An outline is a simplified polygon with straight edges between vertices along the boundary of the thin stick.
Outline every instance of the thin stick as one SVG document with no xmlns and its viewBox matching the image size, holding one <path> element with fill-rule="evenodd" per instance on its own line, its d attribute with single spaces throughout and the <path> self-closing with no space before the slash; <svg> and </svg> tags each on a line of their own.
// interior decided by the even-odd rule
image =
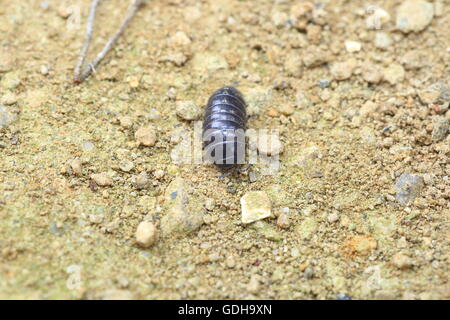
<svg viewBox="0 0 450 320">
<path fill-rule="evenodd" d="M 118 30 L 108 41 L 92 62 L 90 62 L 81 75 L 79 79 L 79 83 L 83 81 L 94 71 L 97 66 L 101 61 L 113 47 L 115 43 L 122 34 L 132 19 L 135 15 L 143 1 L 144 0 L 134 0 L 132 4 L 129 6 L 127 16 L 126 16 Z"/>
<path fill-rule="evenodd" d="M 74 75 L 74 82 L 77 83 L 81 82 L 80 77 L 81 69 L 83 65 L 86 58 L 89 47 L 93 32 L 93 28 L 95 16 L 96 9 L 98 5 L 100 0 L 92 0 L 89 14 L 86 28 L 86 32 L 85 36 L 77 64 L 75 68 Z"/>
</svg>

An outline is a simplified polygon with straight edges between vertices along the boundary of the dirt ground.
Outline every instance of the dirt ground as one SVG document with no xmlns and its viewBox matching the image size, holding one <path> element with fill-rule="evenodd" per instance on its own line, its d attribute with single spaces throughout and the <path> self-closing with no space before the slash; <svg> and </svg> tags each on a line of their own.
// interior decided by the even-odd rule
<svg viewBox="0 0 450 320">
<path fill-rule="evenodd" d="M 307 1 L 163 0 L 146 1 L 121 39 L 91 77 L 78 86 L 71 81 L 83 38 L 90 1 L 23 1 L 1 0 L 0 11 L 0 299 L 101 299 L 122 298 L 155 299 L 450 299 L 449 260 L 450 138 L 448 134 L 450 115 L 450 1 L 422 1 Z M 241 89 L 249 105 L 248 127 L 278 129 L 283 146 L 280 171 L 272 175 L 261 175 L 262 163 L 221 178 L 216 167 L 173 163 L 171 153 L 177 146 L 176 132 L 182 127 L 192 133 L 194 124 L 176 115 L 177 101 L 192 101 L 202 109 L 214 90 L 229 83 Z M 159 231 L 167 213 L 166 190 L 175 177 L 184 182 L 187 198 L 202 222 L 184 221 L 192 228 L 158 236 L 154 244 L 145 249 L 136 244 L 135 232 L 140 221 L 151 221 Z M 100 3 L 89 60 L 101 49 L 124 15 L 129 1 L 110 0 Z M 248 191 L 265 191 L 270 199 L 272 217 L 248 225 L 241 222 L 241 199 Z M 135 132 L 146 125 L 155 128 L 157 139 L 154 146 L 143 146 L 136 142 Z M 402 11 L 419 5 L 410 21 L 399 19 Z"/>
</svg>

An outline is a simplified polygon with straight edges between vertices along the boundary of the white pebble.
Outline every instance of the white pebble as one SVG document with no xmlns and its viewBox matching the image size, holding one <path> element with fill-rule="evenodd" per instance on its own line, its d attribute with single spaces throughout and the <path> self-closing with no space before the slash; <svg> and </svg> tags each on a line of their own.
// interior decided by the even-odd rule
<svg viewBox="0 0 450 320">
<path fill-rule="evenodd" d="M 362 46 L 360 42 L 354 41 L 346 41 L 345 43 L 345 47 L 347 51 L 347 52 L 351 53 L 358 52 L 361 50 Z"/>
<path fill-rule="evenodd" d="M 339 215 L 336 213 L 331 213 L 327 218 L 328 222 L 333 223 L 339 220 Z"/>
<path fill-rule="evenodd" d="M 138 226 L 135 235 L 137 244 L 145 248 L 149 247 L 150 246 L 156 241 L 157 235 L 157 230 L 153 223 L 149 221 L 142 221 Z"/>
<path fill-rule="evenodd" d="M 249 223 L 263 219 L 271 216 L 271 203 L 269 198 L 265 191 L 249 191 L 240 199 L 241 205 L 242 214 L 241 218 L 243 223 Z"/>
</svg>

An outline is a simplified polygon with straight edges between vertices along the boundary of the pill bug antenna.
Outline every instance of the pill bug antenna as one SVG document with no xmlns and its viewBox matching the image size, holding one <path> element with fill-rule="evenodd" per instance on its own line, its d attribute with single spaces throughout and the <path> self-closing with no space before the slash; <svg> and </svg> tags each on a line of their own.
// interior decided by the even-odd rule
<svg viewBox="0 0 450 320">
<path fill-rule="evenodd" d="M 133 0 L 128 9 L 127 14 L 118 29 L 108 41 L 103 48 L 92 61 L 83 67 L 84 62 L 86 58 L 91 40 L 94 28 L 96 10 L 101 0 L 92 0 L 86 28 L 86 32 L 77 63 L 74 70 L 74 76 L 73 80 L 76 85 L 82 82 L 93 72 L 94 72 L 98 65 L 114 46 L 117 41 L 124 32 L 130 22 L 143 3 L 143 0 Z"/>
</svg>

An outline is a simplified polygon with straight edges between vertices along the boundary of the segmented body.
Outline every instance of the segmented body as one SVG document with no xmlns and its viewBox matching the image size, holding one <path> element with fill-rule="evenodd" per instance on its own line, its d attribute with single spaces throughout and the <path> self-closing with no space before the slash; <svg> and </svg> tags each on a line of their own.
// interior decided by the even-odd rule
<svg viewBox="0 0 450 320">
<path fill-rule="evenodd" d="M 241 92 L 235 88 L 230 86 L 225 86 L 214 92 L 208 101 L 204 117 L 203 132 L 205 155 L 221 169 L 227 169 L 244 162 L 242 162 L 245 156 L 245 134 L 247 118 L 246 111 L 246 104 L 243 96 Z"/>
</svg>

